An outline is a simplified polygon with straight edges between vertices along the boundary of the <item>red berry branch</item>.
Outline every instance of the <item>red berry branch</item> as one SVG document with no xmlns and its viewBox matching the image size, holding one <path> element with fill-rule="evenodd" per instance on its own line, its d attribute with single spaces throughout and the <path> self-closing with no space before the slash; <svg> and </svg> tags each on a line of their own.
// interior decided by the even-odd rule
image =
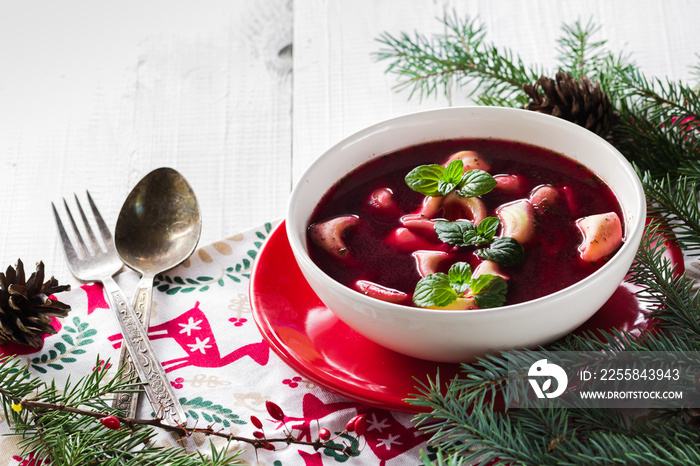
<svg viewBox="0 0 700 466">
<path fill-rule="evenodd" d="M 113 416 L 109 416 L 101 418 L 100 417 L 100 422 L 106 427 L 113 430 L 117 430 L 121 425 L 121 423 L 117 417 Z"/>
<path fill-rule="evenodd" d="M 215 430 L 211 425 L 205 428 L 181 426 L 174 426 L 164 423 L 160 418 L 148 419 L 131 418 L 94 411 L 90 411 L 65 405 L 60 403 L 50 403 L 25 399 L 17 404 L 13 404 L 13 409 L 19 412 L 23 409 L 39 414 L 55 411 L 66 412 L 98 419 L 103 426 L 113 430 L 117 430 L 123 427 L 131 429 L 138 425 L 146 425 L 159 428 L 176 433 L 185 438 L 195 433 L 220 437 L 233 441 L 248 443 L 256 449 L 275 450 L 275 444 L 308 446 L 316 450 L 323 448 L 334 450 L 348 456 L 359 454 L 358 448 L 347 444 L 339 445 L 332 442 L 343 434 L 354 433 L 358 438 L 364 435 L 366 428 L 365 414 L 354 416 L 347 424 L 345 430 L 332 438 L 329 430 L 325 428 L 320 428 L 316 439 L 312 441 L 303 441 L 293 435 L 293 431 L 287 428 L 283 410 L 276 404 L 270 401 L 266 401 L 266 409 L 271 418 L 283 423 L 285 435 L 281 437 L 269 437 L 265 434 L 263 422 L 255 416 L 250 417 L 251 424 L 258 430 L 253 431 L 252 438 L 234 435 L 220 430 Z"/>
</svg>

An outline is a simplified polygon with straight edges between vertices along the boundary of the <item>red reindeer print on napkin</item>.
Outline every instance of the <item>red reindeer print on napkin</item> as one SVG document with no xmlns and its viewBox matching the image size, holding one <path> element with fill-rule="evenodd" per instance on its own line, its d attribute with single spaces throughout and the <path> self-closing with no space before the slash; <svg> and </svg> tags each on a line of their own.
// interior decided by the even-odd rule
<svg viewBox="0 0 700 466">
<path fill-rule="evenodd" d="M 352 401 L 341 401 L 329 403 L 325 403 L 312 394 L 308 393 L 303 397 L 302 406 L 302 413 L 301 417 L 285 416 L 284 422 L 293 429 L 300 432 L 297 436 L 298 439 L 312 441 L 311 425 L 333 414 L 348 411 L 348 420 L 357 413 L 366 415 L 367 427 L 364 438 L 369 448 L 379 461 L 378 465 L 383 465 L 388 461 L 420 445 L 427 440 L 428 436 L 411 426 L 407 427 L 396 419 L 392 412 L 376 408 L 369 407 Z M 322 464 L 321 455 L 313 454 L 301 454 L 307 466 Z M 279 422 L 279 428 L 284 423 Z"/>
<path fill-rule="evenodd" d="M 358 403 L 347 401 L 343 401 L 331 403 L 324 403 L 312 394 L 308 393 L 303 397 L 302 406 L 302 414 L 300 417 L 286 416 L 284 422 L 289 424 L 294 430 L 300 431 L 298 436 L 299 440 L 313 441 L 311 433 L 311 423 L 318 421 L 332 414 L 351 409 L 357 409 L 361 407 Z M 278 425 L 281 427 L 282 423 Z"/>
<path fill-rule="evenodd" d="M 19 462 L 17 466 L 37 466 L 48 465 L 48 463 L 41 459 L 36 456 L 34 452 L 32 452 L 25 458 L 16 455 L 12 457 L 14 460 Z"/>
<path fill-rule="evenodd" d="M 270 350 L 269 345 L 264 341 L 244 345 L 225 355 L 221 355 L 217 341 L 207 316 L 199 308 L 199 301 L 194 307 L 175 318 L 158 325 L 151 326 L 148 332 L 150 340 L 170 338 L 178 344 L 187 355 L 183 357 L 177 358 L 162 362 L 165 372 L 170 372 L 184 367 L 193 366 L 203 368 L 214 368 L 223 367 L 244 357 L 248 356 L 259 365 L 264 366 L 268 362 Z M 115 348 L 121 347 L 122 334 L 118 334 L 108 337 Z"/>
<path fill-rule="evenodd" d="M 94 283 L 90 284 L 84 284 L 79 287 L 86 292 L 87 298 L 87 314 L 90 315 L 95 309 L 100 308 L 109 309 L 109 305 L 104 298 L 103 287 L 101 283 Z"/>
<path fill-rule="evenodd" d="M 299 455 L 301 456 L 304 461 L 304 466 L 323 466 L 323 460 L 321 454 L 317 452 L 315 453 L 310 453 L 303 450 L 298 450 Z"/>
<path fill-rule="evenodd" d="M 366 417 L 367 427 L 365 435 L 367 444 L 380 461 L 381 464 L 410 450 L 426 441 L 429 437 L 413 427 L 407 427 L 398 421 L 391 412 L 384 410 L 373 408 L 368 408 L 364 413 Z M 360 414 L 364 411 L 358 411 Z"/>
</svg>

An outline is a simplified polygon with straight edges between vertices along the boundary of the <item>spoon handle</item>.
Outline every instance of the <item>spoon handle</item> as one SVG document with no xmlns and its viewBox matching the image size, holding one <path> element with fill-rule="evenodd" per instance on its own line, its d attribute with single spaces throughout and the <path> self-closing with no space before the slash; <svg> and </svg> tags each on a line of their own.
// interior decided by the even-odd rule
<svg viewBox="0 0 700 466">
<path fill-rule="evenodd" d="M 132 307 L 140 321 L 143 328 L 147 331 L 150 321 L 152 298 L 152 290 L 153 278 L 144 275 L 139 282 L 132 300 Z M 139 392 L 126 392 L 118 394 L 113 403 L 113 407 L 122 410 L 128 418 L 132 418 L 136 417 L 139 397 Z M 133 379 L 137 374 L 126 345 L 122 345 L 118 367 L 125 366 L 124 373 L 125 378 Z"/>
</svg>

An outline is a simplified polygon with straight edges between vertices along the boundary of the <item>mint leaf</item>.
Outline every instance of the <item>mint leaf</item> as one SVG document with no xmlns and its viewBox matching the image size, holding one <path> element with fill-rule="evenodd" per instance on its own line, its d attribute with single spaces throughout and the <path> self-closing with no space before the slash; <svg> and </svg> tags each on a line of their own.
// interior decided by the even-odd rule
<svg viewBox="0 0 700 466">
<path fill-rule="evenodd" d="M 456 187 L 456 183 L 448 182 L 444 180 L 440 180 L 438 183 L 438 187 L 437 188 L 440 196 L 444 196 L 448 194 L 453 191 Z M 432 196 L 435 197 L 437 196 Z"/>
<path fill-rule="evenodd" d="M 404 180 L 411 189 L 427 196 L 434 197 L 445 196 L 455 190 L 460 197 L 476 197 L 490 192 L 497 184 L 495 178 L 483 170 L 475 169 L 464 172 L 464 166 L 462 160 L 454 160 L 446 167 L 438 164 L 420 165 L 409 172 Z"/>
<path fill-rule="evenodd" d="M 480 308 L 489 308 L 501 306 L 505 303 L 505 296 L 507 292 L 507 282 L 501 277 L 496 275 L 488 274 L 473 277 L 470 266 L 465 262 L 457 262 L 450 267 L 448 274 L 440 273 L 431 274 L 419 281 L 416 286 L 413 298 L 413 302 L 420 307 L 445 307 L 470 290 L 470 294 Z"/>
<path fill-rule="evenodd" d="M 464 171 L 464 166 L 462 160 L 455 160 L 448 164 L 446 168 L 445 166 L 443 178 L 452 182 L 455 184 L 459 183 L 463 175 Z"/>
<path fill-rule="evenodd" d="M 518 241 L 510 237 L 499 237 L 494 239 L 488 248 L 479 250 L 475 252 L 476 255 L 484 259 L 488 259 L 505 266 L 514 266 L 520 264 L 525 258 L 525 251 Z"/>
<path fill-rule="evenodd" d="M 464 240 L 465 245 L 484 245 L 492 241 L 500 223 L 499 219 L 495 217 L 487 217 L 478 224 L 474 230 L 465 233 Z"/>
<path fill-rule="evenodd" d="M 485 171 L 478 169 L 473 169 L 464 173 L 459 183 L 459 186 L 455 193 L 462 197 L 475 197 L 483 195 L 491 191 L 497 184 L 497 183 L 494 177 Z"/>
<path fill-rule="evenodd" d="M 405 178 L 405 181 L 411 189 L 427 196 L 434 197 L 445 195 L 440 192 L 439 187 L 440 182 L 443 180 L 443 174 L 445 169 L 442 165 L 434 164 L 429 165 L 422 165 L 415 168 L 408 173 Z"/>
<path fill-rule="evenodd" d="M 491 241 L 493 239 L 500 224 L 500 220 L 496 217 L 485 217 L 477 226 L 477 231 L 481 237 L 487 238 L 485 242 Z"/>
<path fill-rule="evenodd" d="M 496 277 L 503 278 L 496 275 L 490 274 L 483 274 L 476 277 L 474 277 L 471 283 L 471 295 L 473 296 L 481 293 L 484 288 Z"/>
<path fill-rule="evenodd" d="M 462 295 L 470 288 L 470 284 L 472 280 L 472 272 L 470 266 L 465 262 L 457 262 L 451 266 L 448 272 L 448 276 L 450 284 L 457 294 Z"/>
<path fill-rule="evenodd" d="M 420 307 L 431 307 L 429 306 L 443 307 L 448 305 L 457 299 L 457 294 L 450 284 L 450 280 L 446 274 L 442 273 L 437 273 L 428 275 L 417 283 L 413 297 L 413 303 Z"/>
<path fill-rule="evenodd" d="M 420 165 L 409 172 L 404 180 L 411 189 L 427 196 L 434 197 L 445 196 L 455 190 L 460 197 L 475 197 L 483 195 L 491 191 L 497 184 L 495 178 L 484 170 L 474 169 L 464 172 L 463 160 L 454 160 L 446 167 L 438 164 Z"/>
<path fill-rule="evenodd" d="M 463 162 L 460 160 L 454 160 L 445 168 L 441 179 L 438 184 L 438 189 L 442 194 L 444 196 L 450 193 L 457 187 L 461 180 L 464 169 Z"/>
<path fill-rule="evenodd" d="M 466 231 L 463 237 L 463 242 L 462 246 L 476 245 L 480 243 L 489 242 L 479 235 L 476 229 L 472 230 Z"/>
<path fill-rule="evenodd" d="M 466 246 L 470 244 L 465 243 L 465 237 L 471 234 L 470 232 L 475 231 L 476 229 L 473 223 L 464 219 L 463 221 L 450 222 L 444 221 L 436 221 L 434 225 L 434 229 L 439 239 L 445 243 L 457 246 Z"/>
<path fill-rule="evenodd" d="M 490 274 L 485 274 L 477 277 L 472 280 L 471 285 L 472 295 L 477 305 L 481 308 L 490 308 L 502 306 L 506 301 L 507 283 L 502 277 Z"/>
<path fill-rule="evenodd" d="M 492 241 L 500 223 L 497 217 L 487 217 L 480 222 L 476 227 L 473 222 L 465 220 L 460 220 L 455 222 L 439 221 L 435 222 L 434 229 L 438 237 L 442 242 L 457 246 L 484 245 Z"/>
</svg>

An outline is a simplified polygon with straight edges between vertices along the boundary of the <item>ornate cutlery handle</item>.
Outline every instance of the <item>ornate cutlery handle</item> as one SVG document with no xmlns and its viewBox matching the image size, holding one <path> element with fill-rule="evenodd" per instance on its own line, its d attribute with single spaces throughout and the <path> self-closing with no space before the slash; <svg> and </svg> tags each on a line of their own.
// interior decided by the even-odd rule
<svg viewBox="0 0 700 466">
<path fill-rule="evenodd" d="M 111 276 L 102 281 L 116 315 L 123 337 L 123 342 L 126 346 L 132 359 L 135 369 L 144 385 L 145 392 L 153 407 L 156 417 L 161 417 L 164 421 L 173 425 L 185 426 L 187 422 L 185 413 L 175 395 L 160 363 L 156 357 L 147 335 L 134 310 L 126 300 L 124 294 Z"/>
<path fill-rule="evenodd" d="M 136 291 L 133 297 L 132 306 L 142 325 L 146 333 L 149 326 L 151 310 L 153 277 L 143 276 L 137 286 Z M 118 394 L 113 403 L 113 407 L 124 411 L 127 417 L 135 418 L 137 411 L 139 396 L 139 392 L 125 392 Z M 122 345 L 118 367 L 124 366 L 124 377 L 132 378 L 135 374 L 136 370 L 130 357 L 126 345 Z"/>
</svg>

